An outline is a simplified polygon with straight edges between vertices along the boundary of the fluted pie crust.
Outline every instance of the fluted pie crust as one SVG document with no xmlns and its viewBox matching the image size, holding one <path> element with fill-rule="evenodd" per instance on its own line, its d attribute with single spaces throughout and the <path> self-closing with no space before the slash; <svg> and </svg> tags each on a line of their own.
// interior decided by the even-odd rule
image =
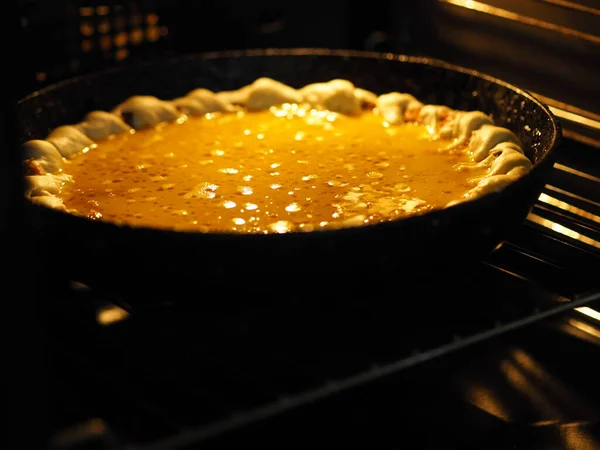
<svg viewBox="0 0 600 450">
<path fill-rule="evenodd" d="M 204 88 L 195 89 L 183 97 L 167 101 L 150 96 L 133 96 L 119 105 L 112 112 L 92 111 L 79 124 L 59 126 L 43 140 L 31 140 L 23 144 L 23 155 L 26 165 L 26 197 L 33 203 L 60 210 L 68 211 L 59 195 L 62 185 L 70 179 L 70 175 L 62 171 L 65 159 L 95 146 L 96 142 L 114 134 L 130 132 L 154 126 L 162 122 L 184 120 L 186 116 L 198 116 L 218 112 L 233 112 L 243 108 L 248 111 L 260 111 L 284 104 L 299 104 L 347 115 L 357 115 L 368 110 L 380 115 L 391 126 L 412 122 L 425 125 L 432 136 L 451 140 L 448 150 L 465 144 L 471 162 L 465 165 L 465 171 L 472 167 L 487 169 L 485 175 L 459 200 L 448 203 L 448 206 L 500 190 L 528 172 L 532 166 L 531 162 L 524 154 L 522 145 L 516 135 L 509 130 L 495 125 L 489 116 L 479 111 L 457 111 L 441 105 L 425 105 L 410 94 L 395 92 L 379 95 L 354 86 L 350 81 L 341 79 L 312 84 L 296 89 L 269 78 L 260 78 L 251 84 L 234 91 L 213 92 Z"/>
</svg>

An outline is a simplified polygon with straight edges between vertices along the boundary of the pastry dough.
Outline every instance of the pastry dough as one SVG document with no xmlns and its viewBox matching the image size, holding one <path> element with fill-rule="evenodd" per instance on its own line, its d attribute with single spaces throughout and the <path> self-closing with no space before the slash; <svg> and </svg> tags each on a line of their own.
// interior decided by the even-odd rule
<svg viewBox="0 0 600 450">
<path fill-rule="evenodd" d="M 95 141 L 106 138 L 111 135 L 131 130 L 131 126 L 127 125 L 120 117 L 114 114 L 103 111 L 94 111 L 86 114 L 84 121 L 77 125 L 76 127 L 91 140 Z"/>
<path fill-rule="evenodd" d="M 384 94 L 378 97 L 377 104 L 378 111 L 390 125 L 400 124 L 418 117 L 418 112 L 424 105 L 415 98 L 415 97 L 409 94 L 394 92 L 388 94 Z"/>
<path fill-rule="evenodd" d="M 210 90 L 202 88 L 199 88 L 192 91 L 185 96 L 174 100 L 173 101 L 174 106 L 181 112 L 187 115 L 202 115 L 213 112 L 230 112 L 235 110 L 234 106 Z"/>
<path fill-rule="evenodd" d="M 134 129 L 140 129 L 149 127 L 157 124 L 161 122 L 173 120 L 179 117 L 180 113 L 172 102 L 163 101 L 153 96 L 134 96 L 124 102 L 116 108 L 113 112 L 119 116 Z"/>
</svg>

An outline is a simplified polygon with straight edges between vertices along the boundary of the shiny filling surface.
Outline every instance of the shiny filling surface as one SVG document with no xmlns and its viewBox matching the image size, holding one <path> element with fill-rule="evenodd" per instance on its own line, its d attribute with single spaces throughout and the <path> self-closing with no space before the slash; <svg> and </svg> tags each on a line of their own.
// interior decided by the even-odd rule
<svg viewBox="0 0 600 450">
<path fill-rule="evenodd" d="M 215 113 L 159 125 L 154 128 L 112 136 L 67 161 L 63 171 L 72 175 L 72 180 L 63 186 L 60 195 L 67 208 L 90 218 L 157 228 L 218 232 L 255 233 L 280 233 L 355 226 L 391 220 L 443 207 L 472 187 L 468 179 L 483 175 L 485 169 L 456 170 L 456 166 L 468 161 L 465 147 L 444 151 L 449 141 L 433 139 L 425 126 L 411 123 L 391 126 L 375 113 L 368 112 L 352 117 L 326 111 L 303 109 L 295 105 L 285 105 L 261 112 Z"/>
</svg>

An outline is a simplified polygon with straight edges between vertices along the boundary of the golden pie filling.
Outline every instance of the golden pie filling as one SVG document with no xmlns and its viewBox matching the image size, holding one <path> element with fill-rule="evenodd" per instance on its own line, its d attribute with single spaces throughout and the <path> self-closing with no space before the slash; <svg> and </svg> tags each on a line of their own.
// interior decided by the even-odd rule
<svg viewBox="0 0 600 450">
<path fill-rule="evenodd" d="M 425 126 L 413 123 L 391 126 L 379 115 L 369 111 L 354 117 L 322 110 L 301 108 L 292 103 L 258 112 L 213 113 L 159 125 L 129 133 L 120 133 L 99 141 L 96 146 L 67 160 L 63 169 L 73 177 L 62 186 L 59 196 L 67 208 L 90 218 L 150 227 L 215 232 L 260 233 L 279 233 L 356 226 L 387 221 L 440 208 L 461 197 L 473 184 L 468 181 L 483 176 L 487 169 L 483 167 L 462 171 L 457 168 L 469 160 L 465 144 L 451 150 L 445 149 L 451 141 L 433 137 Z"/>
</svg>

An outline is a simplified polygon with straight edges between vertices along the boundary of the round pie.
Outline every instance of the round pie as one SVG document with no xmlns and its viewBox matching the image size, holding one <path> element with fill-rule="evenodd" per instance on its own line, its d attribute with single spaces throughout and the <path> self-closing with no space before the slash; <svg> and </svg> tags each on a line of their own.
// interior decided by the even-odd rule
<svg viewBox="0 0 600 450">
<path fill-rule="evenodd" d="M 388 221 L 443 208 L 502 189 L 532 168 L 517 137 L 510 130 L 495 125 L 490 117 L 479 111 L 456 111 L 442 105 L 425 105 L 410 94 L 394 92 L 378 95 L 354 86 L 350 81 L 340 79 L 312 84 L 296 89 L 269 78 L 262 78 L 236 91 L 213 92 L 202 87 L 169 102 L 150 96 L 132 96 L 110 112 L 92 111 L 78 124 L 57 127 L 46 139 L 26 142 L 23 148 L 26 163 L 27 197 L 34 203 L 94 219 L 135 226 L 206 232 L 251 233 L 279 233 L 359 226 Z"/>
</svg>

